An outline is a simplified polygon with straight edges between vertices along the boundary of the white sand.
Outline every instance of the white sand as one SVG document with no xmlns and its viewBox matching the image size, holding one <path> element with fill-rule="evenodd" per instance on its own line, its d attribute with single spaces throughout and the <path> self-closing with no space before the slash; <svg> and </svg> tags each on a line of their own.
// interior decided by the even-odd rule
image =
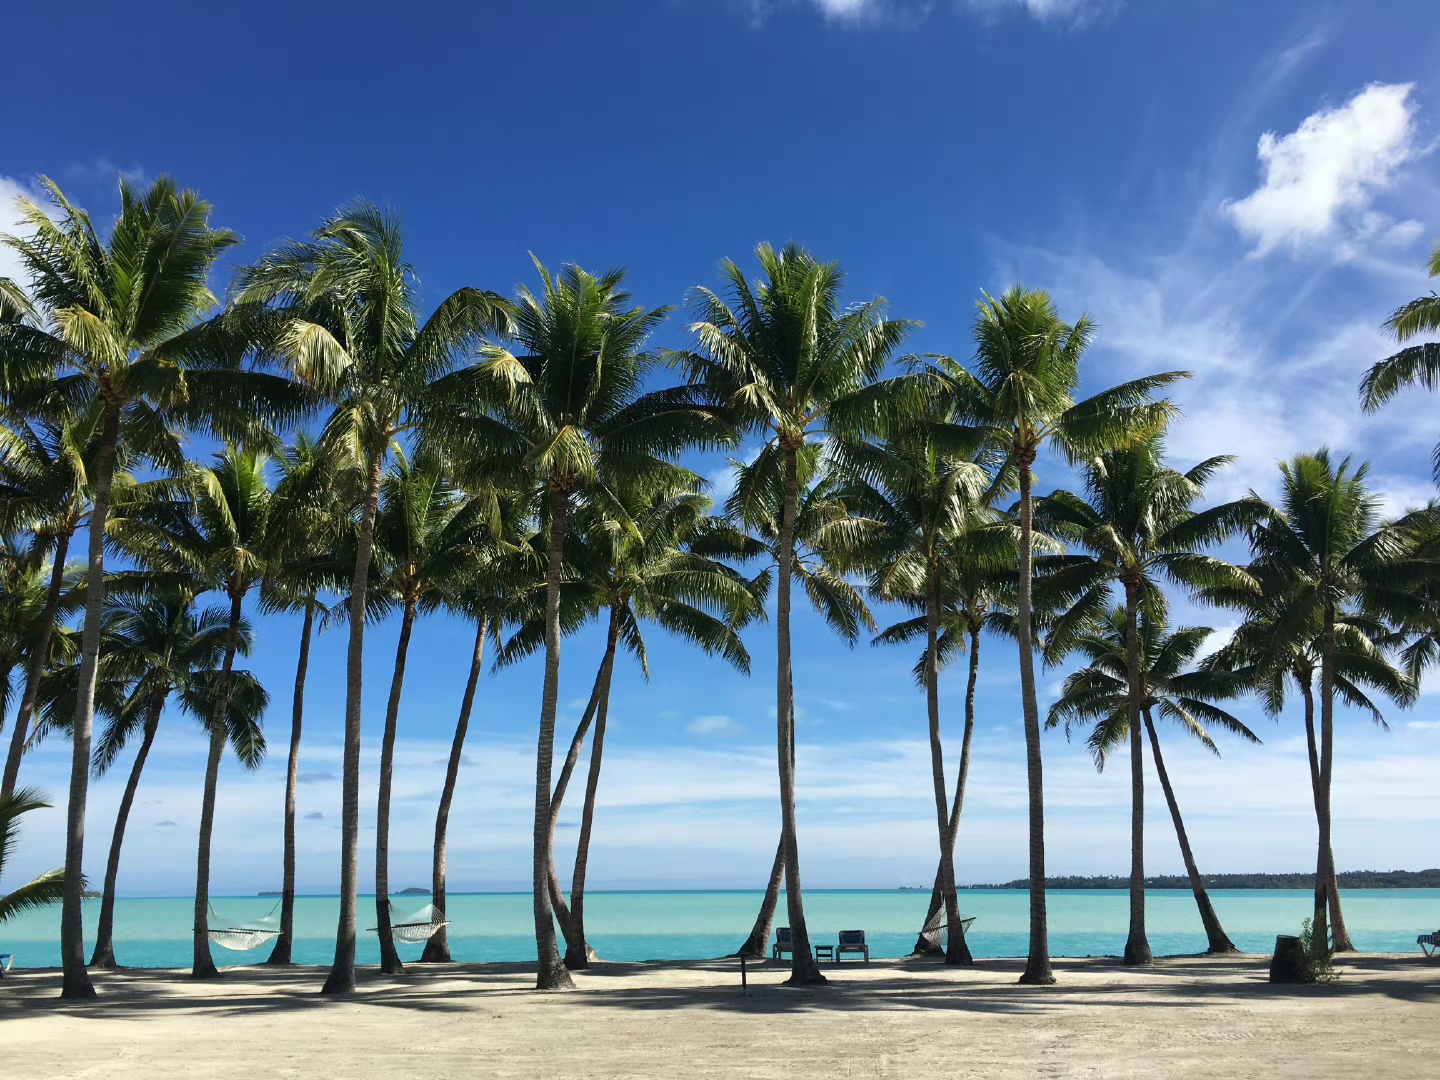
<svg viewBox="0 0 1440 1080">
<path fill-rule="evenodd" d="M 1345 957 L 1337 985 L 1308 987 L 1269 986 L 1266 957 L 1168 958 L 1147 969 L 1128 970 L 1113 960 L 1060 960 L 1054 988 L 1017 987 L 1019 960 L 984 960 L 971 970 L 893 961 L 846 965 L 826 988 L 800 991 L 780 987 L 787 971 L 773 964 L 752 969 L 749 996 L 742 996 L 735 962 L 607 964 L 577 975 L 578 992 L 541 995 L 527 990 L 533 978 L 521 965 L 412 966 L 398 979 L 364 971 L 356 995 L 338 1003 L 319 997 L 322 969 L 232 969 L 219 982 L 191 983 L 183 972 L 131 971 L 97 974 L 98 1001 L 77 1005 L 58 1002 L 58 972 L 14 972 L 0 983 L 0 1077 L 386 1078 L 763 1077 L 1298 1077 L 1435 1078 L 1440 1072 L 1440 970 L 1416 955 Z"/>
</svg>

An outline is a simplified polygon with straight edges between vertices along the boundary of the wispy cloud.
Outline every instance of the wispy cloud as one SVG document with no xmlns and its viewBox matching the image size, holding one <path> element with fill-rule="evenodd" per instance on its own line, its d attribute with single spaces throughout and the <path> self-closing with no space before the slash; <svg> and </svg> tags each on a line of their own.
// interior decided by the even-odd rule
<svg viewBox="0 0 1440 1080">
<path fill-rule="evenodd" d="M 1257 148 L 1262 174 L 1261 186 L 1244 198 L 1226 203 L 1223 210 L 1243 235 L 1255 243 L 1255 255 L 1264 255 L 1282 246 L 1295 251 L 1343 236 L 1404 246 L 1417 238 L 1423 230 L 1417 221 L 1398 222 L 1371 208 L 1375 195 L 1390 186 L 1397 170 L 1417 155 L 1412 84 L 1376 84 L 1367 87 L 1338 108 L 1320 110 L 1305 118 L 1294 132 L 1278 136 L 1270 130 L 1260 135 Z"/>
<path fill-rule="evenodd" d="M 829 22 L 855 26 L 897 21 L 910 23 L 929 17 L 938 9 L 967 13 L 989 20 L 1016 14 L 1047 24 L 1079 25 L 1120 7 L 1120 0 L 947 0 L 799 0 L 745 0 L 739 5 L 753 23 L 761 25 L 776 9 L 799 6 L 810 6 Z"/>
<path fill-rule="evenodd" d="M 686 726 L 686 732 L 692 735 L 705 736 L 713 736 L 733 734 L 741 731 L 741 726 L 728 716 L 716 714 L 698 717 Z"/>
</svg>

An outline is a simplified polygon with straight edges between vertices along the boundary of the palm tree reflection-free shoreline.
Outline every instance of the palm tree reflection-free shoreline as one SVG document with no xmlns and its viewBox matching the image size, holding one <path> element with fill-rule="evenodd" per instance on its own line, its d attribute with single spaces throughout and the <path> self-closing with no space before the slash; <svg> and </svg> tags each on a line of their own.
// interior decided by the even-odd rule
<svg viewBox="0 0 1440 1080">
<path fill-rule="evenodd" d="M 762 894 L 758 891 L 592 891 L 587 891 L 587 938 L 606 961 L 705 959 L 729 955 L 748 929 Z M 816 942 L 833 941 L 838 930 L 864 925 L 875 957 L 908 956 L 928 902 L 929 890 L 881 890 L 815 890 L 807 895 L 807 912 Z M 448 944 L 456 961 L 535 962 L 530 893 L 451 893 L 448 898 Z M 1121 955 L 1128 925 L 1128 893 L 1123 889 L 1048 891 L 1053 953 L 1058 956 Z M 189 918 L 191 899 L 178 898 L 118 899 L 115 916 L 116 951 L 124 964 L 139 967 L 187 967 L 190 961 Z M 1358 889 L 1345 892 L 1351 932 L 1362 951 L 1414 952 L 1415 927 L 1440 923 L 1440 889 Z M 1309 913 L 1314 899 L 1310 889 L 1209 891 L 1230 938 L 1244 952 L 1269 953 L 1277 933 L 1288 931 Z M 1027 891 L 961 888 L 958 894 L 966 914 L 978 917 L 966 941 L 976 959 L 1023 956 L 1027 950 Z M 1147 927 L 1156 955 L 1204 953 L 1208 942 L 1190 889 L 1147 889 Z M 299 964 L 324 965 L 333 954 L 333 921 L 338 910 L 338 896 L 297 896 L 292 959 Z M 53 914 L 29 913 L 5 925 L 5 940 L 22 968 L 46 967 L 59 962 Z M 214 897 L 216 911 L 237 923 L 264 916 L 275 907 L 275 897 Z M 267 948 L 245 953 L 217 950 L 216 963 L 226 966 L 263 963 Z M 379 965 L 377 937 L 367 933 L 358 940 L 357 964 Z M 87 943 L 93 935 L 99 902 L 85 904 Z M 395 899 L 397 911 L 403 915 L 427 902 L 421 897 Z M 418 958 L 420 946 L 399 946 L 404 962 Z"/>
</svg>

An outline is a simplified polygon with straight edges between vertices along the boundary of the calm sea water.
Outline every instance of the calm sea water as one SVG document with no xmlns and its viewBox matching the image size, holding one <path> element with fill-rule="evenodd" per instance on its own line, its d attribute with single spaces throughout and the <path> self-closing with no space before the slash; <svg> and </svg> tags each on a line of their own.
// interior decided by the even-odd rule
<svg viewBox="0 0 1440 1080">
<path fill-rule="evenodd" d="M 758 891 L 662 892 L 594 892 L 585 897 L 590 942 L 604 960 L 709 959 L 732 952 L 750 931 L 761 895 Z M 806 891 L 806 917 L 813 941 L 832 941 L 840 929 L 865 929 L 874 956 L 908 954 L 927 907 L 928 891 L 813 891 Z M 450 939 L 455 959 L 472 961 L 526 961 L 535 958 L 530 895 L 512 894 L 452 894 L 449 899 Z M 1346 921 L 1358 949 L 1401 953 L 1415 950 L 1415 935 L 1440 928 L 1440 889 L 1351 890 L 1344 893 Z M 144 967 L 184 967 L 190 965 L 193 900 L 183 898 L 117 900 L 115 950 L 120 964 Z M 1126 936 L 1128 895 L 1124 890 L 1058 890 L 1049 893 L 1050 946 L 1054 956 L 1119 955 Z M 1213 903 L 1229 935 L 1243 951 L 1270 952 L 1276 933 L 1295 933 L 1310 912 L 1311 893 L 1300 890 L 1233 890 L 1212 892 Z M 1028 946 L 1028 895 L 1025 891 L 962 891 L 962 913 L 978 917 L 967 939 L 978 957 L 1024 956 Z M 1149 941 L 1157 954 L 1199 952 L 1207 944 L 1189 891 L 1151 890 L 1147 899 Z M 58 907 L 0 925 L 0 952 L 14 952 L 17 968 L 59 965 Z M 300 897 L 296 904 L 294 959 L 302 964 L 328 963 L 333 957 L 338 902 L 336 897 Z M 213 904 L 224 925 L 242 925 L 274 910 L 275 899 L 218 897 Z M 213 949 L 221 965 L 256 963 L 268 958 L 269 944 L 248 953 Z M 379 963 L 375 936 L 361 933 L 359 961 Z M 98 914 L 98 901 L 86 901 L 87 953 Z M 401 915 L 421 908 L 429 899 L 401 897 L 394 904 Z M 361 898 L 360 927 L 374 925 L 373 897 Z M 418 959 L 421 946 L 401 946 L 402 959 Z M 783 894 L 776 923 L 785 923 Z"/>
</svg>

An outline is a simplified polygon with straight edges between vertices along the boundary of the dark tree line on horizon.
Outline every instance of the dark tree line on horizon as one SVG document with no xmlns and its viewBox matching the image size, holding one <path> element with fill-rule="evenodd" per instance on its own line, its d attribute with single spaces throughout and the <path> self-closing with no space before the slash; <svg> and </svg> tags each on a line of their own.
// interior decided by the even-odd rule
<svg viewBox="0 0 1440 1080">
<path fill-rule="evenodd" d="M 3 238 L 23 270 L 0 285 L 0 688 L 18 687 L 0 794 L 5 833 L 41 796 L 17 785 L 25 752 L 48 735 L 72 742 L 64 868 L 1 899 L 21 906 L 60 901 L 64 998 L 93 997 L 81 924 L 88 782 L 135 749 L 103 876 L 101 934 L 88 966 L 114 966 L 113 907 L 126 823 L 148 757 L 179 707 L 209 739 L 197 843 L 193 976 L 212 978 L 208 895 L 219 766 L 227 751 L 252 768 L 267 752 L 262 720 L 273 693 L 243 666 L 257 629 L 245 611 L 300 613 L 283 807 L 281 928 L 270 963 L 290 964 L 295 890 L 295 800 L 311 639 L 323 624 L 347 633 L 339 918 L 326 994 L 355 988 L 364 631 L 381 618 L 399 619 L 379 756 L 375 882 L 382 971 L 400 972 L 388 882 L 389 812 L 411 634 L 417 622 L 444 610 L 473 626 L 474 646 L 435 822 L 432 895 L 444 910 L 447 842 L 451 809 L 472 716 L 486 709 L 481 674 L 541 655 L 531 869 L 539 989 L 561 989 L 595 957 L 585 934 L 585 892 L 615 664 L 648 670 L 647 633 L 665 630 L 748 675 L 747 628 L 774 627 L 779 836 L 762 906 L 741 953 L 764 956 L 782 889 L 793 943 L 790 984 L 824 983 L 807 936 L 799 840 L 791 622 L 796 602 L 809 603 L 843 640 L 914 649 L 930 752 L 937 864 L 926 926 L 945 925 L 945 963 L 968 964 L 955 862 L 969 771 L 982 643 L 1016 642 L 1027 771 L 1028 877 L 1065 888 L 1046 874 L 1042 726 L 1082 732 L 1098 769 L 1122 752 L 1132 790 L 1127 963 L 1149 964 L 1145 888 L 1190 887 L 1213 952 L 1234 951 L 1206 891 L 1241 879 L 1313 886 L 1316 939 L 1349 950 L 1339 889 L 1395 876 L 1338 874 L 1331 847 L 1336 702 L 1383 722 L 1382 703 L 1408 707 L 1440 657 L 1440 501 L 1386 519 L 1366 466 L 1321 448 L 1279 463 L 1279 499 L 1208 500 L 1205 487 L 1232 459 L 1173 465 L 1165 438 L 1181 416 L 1166 394 L 1189 374 L 1165 371 L 1077 397 L 1095 327 L 1086 315 L 1066 322 L 1047 293 L 1018 286 L 978 299 L 971 341 L 948 357 L 904 352 L 917 323 L 892 317 L 886 299 L 852 300 L 841 269 L 793 244 L 756 246 L 754 272 L 723 260 L 717 284 L 688 294 L 687 349 L 656 350 L 650 340 L 673 310 L 636 303 L 623 273 L 534 263 L 535 284 L 502 293 L 462 287 L 422 313 L 398 218 L 359 201 L 240 267 L 218 297 L 210 273 L 239 237 L 212 224 L 209 205 L 165 176 L 144 188 L 122 181 L 120 213 L 103 229 L 47 180 L 48 208 L 20 199 L 23 234 Z M 1303 712 L 1317 831 L 1315 875 L 1202 875 L 1162 753 L 1161 733 L 1182 733 L 1218 755 L 1217 734 L 1259 743 L 1231 703 L 1253 695 L 1272 718 L 1297 701 Z M 593 624 L 606 638 L 586 708 L 568 743 L 555 744 L 563 641 Z M 1376 364 L 1361 383 L 1364 408 L 1378 408 L 1406 384 L 1440 389 L 1440 345 L 1425 341 Z M 1155 878 L 1143 871 L 1145 754 L 1155 765 L 1187 875 Z M 755 448 L 721 507 L 683 454 Z M 1052 983 L 1045 889 L 1030 890 L 1030 945 L 1022 983 Z M 558 812 L 574 783 L 583 813 L 568 893 L 552 851 Z M 947 759 L 938 680 L 956 662 L 967 680 L 956 755 Z M 1174 622 L 1174 597 L 1234 612 L 1240 629 L 1213 650 L 1210 628 Z M 1433 294 L 1401 307 L 1387 324 L 1401 342 L 1440 329 L 1440 302 Z M 1074 661 L 1058 701 L 1041 716 L 1035 670 Z M 1036 488 L 1056 461 L 1073 470 L 1077 490 Z M 1248 545 L 1249 561 L 1233 564 L 1214 553 L 1230 539 Z M 420 962 L 451 959 L 442 927 Z M 186 448 L 196 434 L 220 449 L 199 461 Z M 85 562 L 69 561 L 83 531 Z"/>
</svg>

